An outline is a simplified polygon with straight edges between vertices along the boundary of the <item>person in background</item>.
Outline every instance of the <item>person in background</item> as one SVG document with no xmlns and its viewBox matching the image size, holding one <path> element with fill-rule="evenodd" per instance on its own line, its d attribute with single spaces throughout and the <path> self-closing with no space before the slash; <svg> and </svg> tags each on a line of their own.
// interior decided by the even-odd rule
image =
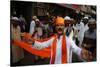
<svg viewBox="0 0 100 67">
<path fill-rule="evenodd" d="M 86 17 L 85 17 L 81 20 L 83 21 L 78 22 L 76 25 L 77 31 L 78 29 L 78 35 L 77 33 L 78 37 L 79 45 L 78 43 L 79 47 L 81 47 L 83 40 L 85 31 L 87 31 L 89 29 L 88 24 L 88 19 L 90 18 Z"/>
<path fill-rule="evenodd" d="M 44 26 L 44 30 L 45 34 L 44 32 L 45 36 L 43 37 L 47 38 L 49 34 L 48 30 L 49 32 L 49 18 L 45 18 Z"/>
<path fill-rule="evenodd" d="M 35 21 L 36 25 L 34 35 L 33 33 L 33 37 L 38 39 L 42 39 L 43 31 L 41 26 L 40 23 L 39 19 L 36 19 Z"/>
<path fill-rule="evenodd" d="M 71 35 L 70 34 L 73 30 L 73 19 L 72 19 L 68 16 L 67 16 L 63 19 L 65 19 L 65 22 L 66 26 L 64 31 L 65 31 L 67 36 Z"/>
<path fill-rule="evenodd" d="M 29 32 L 32 36 L 35 30 L 36 25 L 35 21 L 37 18 L 38 17 L 34 16 L 33 15 L 32 20 L 30 24 L 30 27 Z"/>
<path fill-rule="evenodd" d="M 85 33 L 83 42 L 82 47 L 90 51 L 91 53 L 92 51 L 93 57 L 93 61 L 96 61 L 96 23 L 95 19 L 92 18 L 90 19 L 88 24 L 89 28 Z"/>
<path fill-rule="evenodd" d="M 20 28 L 18 24 L 19 20 L 17 17 L 12 17 L 11 20 L 11 40 L 14 40 L 21 41 L 21 34 L 22 36 Z M 12 46 L 11 44 L 11 53 L 12 59 L 11 63 L 14 64 L 18 63 L 18 62 L 24 58 L 24 50 L 18 46 L 17 46 L 13 44 Z"/>
<path fill-rule="evenodd" d="M 24 15 L 20 15 L 19 20 L 19 22 L 20 20 L 19 25 L 21 29 L 21 32 L 25 32 L 25 27 L 27 24 L 23 16 Z"/>
<path fill-rule="evenodd" d="M 40 20 L 38 19 L 35 20 L 36 25 L 35 30 L 32 36 L 34 38 L 38 39 L 42 39 L 43 37 L 42 38 L 43 34 L 43 30 L 41 25 L 40 24 Z M 43 57 L 35 56 L 35 62 L 40 61 L 38 60 L 43 60 L 44 58 Z"/>
<path fill-rule="evenodd" d="M 73 19 L 68 16 L 67 16 L 63 19 L 65 19 L 65 23 L 66 25 L 65 30 L 64 30 L 69 39 L 73 40 L 76 44 L 75 40 L 75 37 L 76 31 L 74 23 L 75 23 L 74 19 Z M 77 55 L 73 52 L 71 51 L 70 51 L 70 57 L 74 58 L 72 57 L 77 58 L 73 56 Z M 70 59 L 70 60 L 74 61 L 71 59 Z"/>
<path fill-rule="evenodd" d="M 71 17 L 72 22 L 71 20 L 71 31 L 69 35 L 69 38 L 75 41 L 76 44 L 76 37 L 77 31 L 75 26 L 76 22 L 75 24 L 76 21 L 72 18 Z"/>
</svg>

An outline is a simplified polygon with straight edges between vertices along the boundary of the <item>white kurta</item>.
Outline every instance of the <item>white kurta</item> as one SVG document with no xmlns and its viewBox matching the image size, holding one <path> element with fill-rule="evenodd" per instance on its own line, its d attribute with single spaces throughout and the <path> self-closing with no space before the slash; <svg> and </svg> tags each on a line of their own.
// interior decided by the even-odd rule
<svg viewBox="0 0 100 67">
<path fill-rule="evenodd" d="M 83 41 L 85 30 L 86 32 L 89 28 L 87 24 L 85 26 L 83 22 L 80 22 L 80 24 L 76 24 L 76 28 L 79 30 L 78 35 L 79 45 L 80 47 Z"/>
<path fill-rule="evenodd" d="M 29 33 L 32 34 L 33 34 L 34 30 L 35 30 L 35 26 L 36 26 L 34 19 L 32 22 L 31 20 L 30 27 Z"/>
<path fill-rule="evenodd" d="M 61 52 L 62 48 L 60 47 L 62 47 L 61 43 L 62 41 L 62 37 L 59 38 L 61 39 L 57 39 L 57 44 L 56 53 L 55 57 L 56 55 L 55 60 L 55 64 L 60 64 L 61 62 L 62 50 Z"/>
<path fill-rule="evenodd" d="M 77 47 L 75 43 L 73 42 L 75 41 L 73 41 L 66 36 L 66 43 L 67 47 L 66 45 L 67 49 L 67 54 L 68 60 L 67 60 L 69 64 L 72 60 L 72 50 L 74 52 L 79 56 L 80 56 L 81 48 Z M 62 58 L 61 60 L 62 56 L 62 36 L 58 39 L 60 40 L 57 39 L 56 53 L 55 62 L 55 64 L 61 64 L 62 62 Z M 51 39 L 42 43 L 35 41 L 34 46 L 33 44 L 33 48 L 41 49 L 47 47 L 48 47 L 53 44 L 54 38 L 51 38 Z M 51 54 L 52 54 L 52 53 L 51 52 Z M 51 56 L 51 58 L 52 58 L 52 57 Z"/>
</svg>

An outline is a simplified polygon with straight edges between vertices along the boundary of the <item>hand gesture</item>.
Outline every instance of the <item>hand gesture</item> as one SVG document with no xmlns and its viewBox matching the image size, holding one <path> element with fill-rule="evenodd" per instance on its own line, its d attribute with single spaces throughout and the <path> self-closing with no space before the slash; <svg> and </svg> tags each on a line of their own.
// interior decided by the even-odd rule
<svg viewBox="0 0 100 67">
<path fill-rule="evenodd" d="M 89 51 L 85 49 L 82 49 L 81 54 L 82 59 L 83 59 L 87 61 L 92 61 L 93 57 L 92 58 L 92 53 Z"/>
</svg>

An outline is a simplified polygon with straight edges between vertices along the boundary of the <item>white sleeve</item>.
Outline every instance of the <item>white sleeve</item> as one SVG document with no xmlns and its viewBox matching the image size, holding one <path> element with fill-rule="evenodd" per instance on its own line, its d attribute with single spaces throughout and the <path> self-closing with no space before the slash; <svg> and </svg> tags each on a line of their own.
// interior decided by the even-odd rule
<svg viewBox="0 0 100 67">
<path fill-rule="evenodd" d="M 80 25 L 79 27 L 77 23 L 76 25 L 76 29 L 79 30 L 80 30 Z"/>
<path fill-rule="evenodd" d="M 73 40 L 73 36 L 74 36 L 73 30 L 72 30 L 69 35 L 69 38 Z"/>
<path fill-rule="evenodd" d="M 89 29 L 88 24 L 85 26 L 85 31 L 87 31 Z"/>
<path fill-rule="evenodd" d="M 70 43 L 72 51 L 78 55 L 79 57 L 81 53 L 81 51 L 82 49 L 76 45 L 74 41 L 70 40 Z"/>
<path fill-rule="evenodd" d="M 35 29 L 35 22 L 33 20 L 30 25 L 30 29 L 29 33 L 32 34 L 33 34 L 33 33 Z"/>
<path fill-rule="evenodd" d="M 35 42 L 33 46 L 33 48 L 40 49 L 48 47 L 53 43 L 54 39 L 55 38 L 51 38 L 50 40 L 44 42 L 40 42 L 36 41 Z"/>
</svg>

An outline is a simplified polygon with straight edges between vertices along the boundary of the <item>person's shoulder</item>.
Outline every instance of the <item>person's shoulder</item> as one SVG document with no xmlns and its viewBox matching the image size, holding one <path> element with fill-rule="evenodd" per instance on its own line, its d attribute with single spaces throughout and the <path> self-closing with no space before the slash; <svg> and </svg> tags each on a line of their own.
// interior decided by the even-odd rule
<svg viewBox="0 0 100 67">
<path fill-rule="evenodd" d="M 71 41 L 71 39 L 67 36 L 66 35 L 66 40 L 69 41 Z"/>
<path fill-rule="evenodd" d="M 79 23 L 83 25 L 85 23 L 81 22 Z"/>
<path fill-rule="evenodd" d="M 33 21 L 32 19 L 31 23 L 35 23 L 34 19 Z"/>
</svg>

